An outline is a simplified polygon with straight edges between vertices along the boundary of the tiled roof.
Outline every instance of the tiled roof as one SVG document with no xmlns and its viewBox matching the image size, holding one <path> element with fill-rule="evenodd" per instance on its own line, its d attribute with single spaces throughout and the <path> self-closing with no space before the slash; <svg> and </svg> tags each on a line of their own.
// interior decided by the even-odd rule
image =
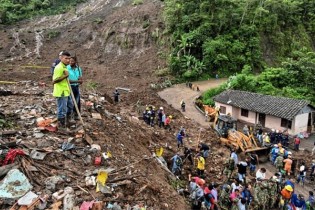
<svg viewBox="0 0 315 210">
<path fill-rule="evenodd" d="M 269 115 L 272 115 L 277 117 L 286 119 L 291 120 L 296 116 L 301 109 L 310 104 L 308 101 L 274 96 L 260 94 L 251 92 L 235 90 L 227 90 L 217 95 L 213 99 L 214 101 L 225 104 L 228 104 L 232 106 L 237 107 L 251 111 L 262 113 Z"/>
</svg>

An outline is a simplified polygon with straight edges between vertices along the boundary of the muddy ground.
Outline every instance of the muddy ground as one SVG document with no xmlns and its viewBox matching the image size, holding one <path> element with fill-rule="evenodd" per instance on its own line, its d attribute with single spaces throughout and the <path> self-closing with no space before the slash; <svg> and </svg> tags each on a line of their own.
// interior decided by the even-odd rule
<svg viewBox="0 0 315 210">
<path fill-rule="evenodd" d="M 19 168 L 28 178 L 33 187 L 32 192 L 50 195 L 47 206 L 57 202 L 52 199 L 51 194 L 68 186 L 75 190 L 75 206 L 79 207 L 83 201 L 99 200 L 117 202 L 121 205 L 144 205 L 153 209 L 190 209 L 187 201 L 177 193 L 177 186 L 186 184 L 186 182 L 181 183 L 152 157 L 155 148 L 164 147 L 163 157 L 168 161 L 177 152 L 175 135 L 181 126 L 185 127 L 189 136 L 184 144 L 193 147 L 197 144 L 198 137 L 213 146 L 213 151 L 218 146 L 213 132 L 205 129 L 200 132 L 200 126 L 184 116 L 158 96 L 159 89 L 153 89 L 149 86 L 169 78 L 158 77 L 155 73 L 166 66 L 167 47 L 162 45 L 164 38 L 162 33 L 165 27 L 161 17 L 162 1 L 151 1 L 134 7 L 131 1 L 92 1 L 78 7 L 76 14 L 70 13 L 49 17 L 36 18 L 31 21 L 25 21 L 12 26 L 1 26 L 0 35 L 1 46 L 0 51 L 0 81 L 19 82 L 14 84 L 0 83 L 2 89 L 13 91 L 13 94 L 0 94 L 0 110 L 8 124 L 1 131 L 12 130 L 24 132 L 10 135 L 2 135 L 1 141 L 5 143 L 19 141 L 18 147 L 29 151 L 36 150 L 47 154 L 43 160 L 34 160 L 27 156 L 18 156 L 15 160 Z M 101 147 L 101 151 L 93 152 L 89 150 L 90 146 L 85 140 L 77 136 L 78 132 L 66 135 L 62 135 L 44 130 L 39 130 L 35 120 L 41 117 L 54 119 L 56 112 L 56 105 L 52 94 L 52 87 L 49 67 L 60 51 L 65 49 L 76 55 L 83 70 L 84 83 L 81 89 L 83 102 L 93 102 L 95 106 L 91 107 L 84 105 L 82 114 L 87 134 Z M 151 128 L 138 118 L 146 104 L 151 104 L 157 107 L 163 106 L 168 114 L 174 115 L 171 132 L 157 127 Z M 101 168 L 111 168 L 115 169 L 109 175 L 107 183 L 114 190 L 110 193 L 95 192 L 95 186 L 86 186 L 85 177 L 93 175 Z M 221 181 L 222 155 L 226 149 L 219 149 L 207 164 L 207 181 Z M 121 102 L 113 105 L 112 96 L 115 87 L 130 88 L 132 92 L 121 92 Z M 102 162 L 101 166 L 94 166 L 94 158 L 107 151 L 112 154 L 112 158 Z M 62 143 L 69 140 L 75 145 L 75 150 L 61 151 Z M 49 177 L 63 177 L 54 188 L 47 187 L 46 183 L 51 181 Z M 11 200 L 0 200 L 0 209 L 7 209 L 15 203 Z M 101 119 L 93 119 L 92 113 L 101 113 Z M 186 171 L 183 176 L 189 176 Z"/>
</svg>

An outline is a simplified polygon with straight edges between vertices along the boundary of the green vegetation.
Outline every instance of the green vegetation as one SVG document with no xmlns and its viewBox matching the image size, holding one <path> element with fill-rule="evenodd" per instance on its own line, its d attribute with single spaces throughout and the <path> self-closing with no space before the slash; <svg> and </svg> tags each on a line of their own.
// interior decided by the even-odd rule
<svg viewBox="0 0 315 210">
<path fill-rule="evenodd" d="M 133 1 L 132 5 L 136 6 L 137 5 L 143 4 L 143 0 L 133 0 Z"/>
<path fill-rule="evenodd" d="M 0 0 L 0 23 L 5 24 L 9 24 L 15 22 L 19 20 L 30 18 L 34 16 L 43 15 L 50 15 L 62 13 L 66 12 L 70 10 L 79 3 L 85 2 L 87 0 Z"/>
<path fill-rule="evenodd" d="M 244 90 L 274 95 L 279 95 L 288 97 L 308 99 L 315 103 L 315 90 L 314 86 L 315 60 L 314 50 L 315 44 L 315 1 L 311 0 L 190 0 L 183 1 L 178 0 L 165 0 L 165 7 L 164 16 L 166 21 L 167 31 L 171 37 L 171 53 L 169 59 L 169 66 L 172 73 L 182 80 L 197 80 L 207 75 L 213 77 L 218 73 L 221 77 L 233 75 L 228 83 L 218 89 L 209 91 L 204 94 L 204 102 L 212 104 L 210 97 L 228 88 Z"/>
</svg>

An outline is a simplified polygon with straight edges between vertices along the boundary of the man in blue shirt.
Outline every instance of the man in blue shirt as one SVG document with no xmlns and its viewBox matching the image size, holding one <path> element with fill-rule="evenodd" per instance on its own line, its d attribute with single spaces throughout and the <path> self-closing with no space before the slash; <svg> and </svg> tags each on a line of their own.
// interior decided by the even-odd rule
<svg viewBox="0 0 315 210">
<path fill-rule="evenodd" d="M 294 193 L 292 196 L 291 201 L 291 202 L 294 206 L 295 207 L 299 208 L 303 210 L 306 210 L 306 202 L 303 195 L 300 194 L 298 195 Z"/>
<path fill-rule="evenodd" d="M 82 84 L 82 72 L 81 68 L 77 65 L 77 58 L 75 57 L 71 57 L 70 62 L 70 63 L 67 67 L 69 74 L 69 80 L 74 97 L 78 106 L 79 111 L 79 113 L 81 109 L 80 98 L 80 94 L 79 85 Z M 78 119 L 78 114 L 76 111 L 75 106 L 73 111 L 75 119 Z"/>
</svg>

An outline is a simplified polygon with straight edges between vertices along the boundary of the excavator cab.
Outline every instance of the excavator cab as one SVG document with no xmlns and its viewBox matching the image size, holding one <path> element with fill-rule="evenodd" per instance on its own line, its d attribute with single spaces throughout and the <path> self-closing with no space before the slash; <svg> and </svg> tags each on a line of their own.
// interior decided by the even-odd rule
<svg viewBox="0 0 315 210">
<path fill-rule="evenodd" d="M 232 129 L 233 130 L 237 130 L 237 120 L 228 115 L 219 115 L 217 121 L 216 126 L 215 124 L 215 129 L 220 137 L 227 138 L 228 136 L 228 131 Z"/>
</svg>

